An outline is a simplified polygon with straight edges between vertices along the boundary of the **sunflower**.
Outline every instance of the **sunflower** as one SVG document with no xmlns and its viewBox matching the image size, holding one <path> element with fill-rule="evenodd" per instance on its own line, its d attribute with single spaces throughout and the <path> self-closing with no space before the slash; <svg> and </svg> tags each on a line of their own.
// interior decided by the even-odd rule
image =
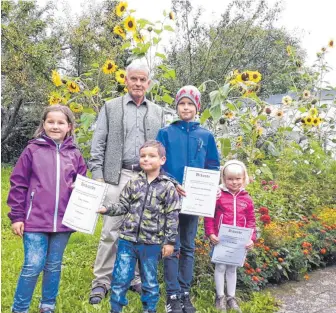
<svg viewBox="0 0 336 313">
<path fill-rule="evenodd" d="M 261 127 L 259 127 L 255 130 L 257 131 L 257 135 L 260 136 L 263 134 L 263 128 Z"/>
<path fill-rule="evenodd" d="M 115 9 L 115 12 L 118 17 L 121 17 L 125 12 L 128 6 L 128 3 L 126 2 L 119 2 Z"/>
<path fill-rule="evenodd" d="M 124 30 L 120 25 L 116 25 L 113 30 L 114 33 L 120 36 L 124 39 L 126 39 L 126 34 Z"/>
<path fill-rule="evenodd" d="M 175 18 L 174 13 L 171 11 L 169 14 L 169 18 L 170 20 L 174 20 Z"/>
<path fill-rule="evenodd" d="M 303 93 L 303 97 L 304 99 L 308 99 L 310 96 L 311 95 L 309 90 L 304 90 Z"/>
<path fill-rule="evenodd" d="M 128 93 L 128 88 L 125 87 L 123 90 L 125 93 Z"/>
<path fill-rule="evenodd" d="M 284 96 L 282 99 L 282 103 L 285 105 L 290 105 L 292 102 L 292 98 L 291 97 L 287 95 L 288 96 Z"/>
<path fill-rule="evenodd" d="M 137 32 L 133 34 L 133 37 L 134 41 L 138 43 L 141 42 L 143 43 L 145 41 L 145 37 L 141 34 L 138 32 Z"/>
<path fill-rule="evenodd" d="M 331 48 L 335 47 L 334 46 L 334 40 L 332 39 L 330 40 L 329 41 L 328 46 Z"/>
<path fill-rule="evenodd" d="M 304 121 L 305 119 L 305 123 L 303 124 L 308 125 L 312 125 L 313 119 L 314 118 L 310 116 L 306 116 L 308 117 L 305 117 Z"/>
<path fill-rule="evenodd" d="M 317 116 L 318 114 L 318 110 L 315 108 L 311 108 L 309 111 L 310 115 L 313 116 Z"/>
<path fill-rule="evenodd" d="M 124 84 L 125 82 L 126 73 L 125 70 L 118 70 L 115 75 L 116 75 L 116 79 L 119 84 Z"/>
<path fill-rule="evenodd" d="M 276 116 L 279 118 L 282 118 L 284 113 L 282 112 L 284 111 L 279 110 L 276 112 Z"/>
<path fill-rule="evenodd" d="M 136 31 L 136 23 L 134 18 L 130 16 L 128 16 L 124 21 L 124 26 L 127 31 L 134 32 Z"/>
<path fill-rule="evenodd" d="M 114 73 L 117 69 L 118 68 L 115 63 L 114 61 L 108 60 L 107 60 L 103 66 L 102 69 L 105 74 L 110 74 Z"/>
<path fill-rule="evenodd" d="M 62 85 L 62 83 L 63 85 L 62 80 L 59 74 L 56 70 L 53 70 L 52 73 L 52 81 L 56 87 L 58 87 Z"/>
<path fill-rule="evenodd" d="M 255 72 L 250 72 L 250 80 L 256 83 L 257 83 L 261 80 L 262 76 L 258 71 L 253 71 Z"/>
<path fill-rule="evenodd" d="M 321 118 L 317 117 L 313 117 L 312 121 L 312 125 L 317 126 L 321 123 Z"/>
<path fill-rule="evenodd" d="M 80 88 L 76 82 L 72 81 L 68 81 L 67 83 L 67 87 L 69 91 L 69 92 L 74 93 L 78 93 L 80 90 Z"/>
<path fill-rule="evenodd" d="M 242 136 L 238 136 L 237 138 L 237 142 L 242 142 L 243 138 Z"/>
<path fill-rule="evenodd" d="M 224 114 L 227 118 L 232 119 L 234 117 L 234 113 L 230 111 L 226 111 L 228 112 L 224 112 L 226 113 Z"/>
<path fill-rule="evenodd" d="M 243 72 L 240 76 L 241 80 L 247 82 L 245 81 L 249 81 L 249 73 L 247 72 Z"/>
<path fill-rule="evenodd" d="M 52 105 L 56 105 L 60 103 L 62 103 L 64 98 L 56 92 L 52 92 L 49 97 L 49 104 Z"/>
<path fill-rule="evenodd" d="M 83 106 L 81 104 L 74 102 L 70 104 L 70 108 L 72 112 L 77 113 L 79 113 L 83 111 Z"/>
</svg>

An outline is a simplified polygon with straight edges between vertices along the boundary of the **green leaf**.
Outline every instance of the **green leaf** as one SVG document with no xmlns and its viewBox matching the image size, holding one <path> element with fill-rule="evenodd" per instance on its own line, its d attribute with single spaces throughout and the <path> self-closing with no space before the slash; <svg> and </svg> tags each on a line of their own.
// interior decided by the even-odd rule
<svg viewBox="0 0 336 313">
<path fill-rule="evenodd" d="M 261 172 L 267 177 L 272 180 L 273 180 L 273 175 L 269 167 L 265 164 L 265 165 L 260 167 Z"/>
<path fill-rule="evenodd" d="M 85 130 L 83 131 L 87 131 L 90 126 L 91 126 L 95 119 L 96 118 L 96 114 L 91 113 L 87 113 L 85 112 L 81 114 L 80 121 L 81 127 Z"/>
<path fill-rule="evenodd" d="M 227 108 L 228 108 L 232 111 L 236 110 L 235 106 L 231 103 L 228 102 L 225 104 Z"/>
<path fill-rule="evenodd" d="M 202 83 L 198 88 L 201 93 L 204 93 L 206 90 L 206 84 L 204 83 Z"/>
<path fill-rule="evenodd" d="M 121 47 L 122 50 L 124 50 L 130 47 L 131 46 L 131 42 L 129 41 L 125 42 Z"/>
<path fill-rule="evenodd" d="M 165 93 L 162 97 L 162 101 L 168 103 L 168 104 L 172 104 L 174 101 L 174 99 L 172 97 Z"/>
<path fill-rule="evenodd" d="M 165 25 L 164 28 L 165 30 L 174 32 L 174 29 L 169 25 Z"/>
<path fill-rule="evenodd" d="M 221 92 L 222 96 L 227 97 L 228 94 L 230 89 L 230 83 L 228 83 L 223 86 L 219 88 L 220 92 Z"/>
<path fill-rule="evenodd" d="M 161 41 L 161 38 L 153 37 L 153 44 L 156 45 Z"/>
<path fill-rule="evenodd" d="M 302 113 L 306 112 L 308 110 L 304 107 L 301 107 L 297 109 Z"/>
<path fill-rule="evenodd" d="M 209 110 L 211 114 L 211 115 L 216 122 L 218 121 L 222 114 L 221 106 L 219 103 L 218 105 L 212 106 L 209 108 Z"/>
<path fill-rule="evenodd" d="M 161 34 L 163 30 L 161 29 L 153 29 L 154 32 L 159 35 Z"/>
<path fill-rule="evenodd" d="M 204 124 L 206 120 L 208 120 L 211 116 L 209 109 L 207 109 L 203 111 L 200 117 L 200 123 L 203 124 Z"/>
<path fill-rule="evenodd" d="M 151 22 L 145 19 L 138 19 L 137 22 L 139 24 L 140 28 L 144 28 L 146 25 L 150 25 L 154 26 L 155 25 Z"/>
<path fill-rule="evenodd" d="M 219 138 L 219 140 L 221 144 L 221 150 L 222 156 L 227 157 L 231 150 L 231 143 L 229 138 Z"/>
<path fill-rule="evenodd" d="M 155 56 L 157 56 L 163 59 L 164 60 L 165 60 L 167 59 L 166 55 L 165 55 L 161 53 L 157 52 L 156 51 Z"/>
<path fill-rule="evenodd" d="M 154 98 L 156 102 L 160 102 L 161 100 L 161 96 L 157 95 L 155 95 L 155 98 Z"/>
<path fill-rule="evenodd" d="M 91 67 L 95 68 L 99 68 L 99 63 L 93 63 L 92 62 Z"/>
</svg>

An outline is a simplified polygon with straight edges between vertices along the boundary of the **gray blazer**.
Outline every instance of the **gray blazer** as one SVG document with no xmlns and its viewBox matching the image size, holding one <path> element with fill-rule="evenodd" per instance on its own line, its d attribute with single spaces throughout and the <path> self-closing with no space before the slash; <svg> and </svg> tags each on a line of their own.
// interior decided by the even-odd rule
<svg viewBox="0 0 336 313">
<path fill-rule="evenodd" d="M 124 111 L 126 108 L 126 104 L 122 97 L 118 97 L 107 102 L 100 111 L 93 137 L 91 149 L 91 157 L 88 163 L 88 167 L 92 174 L 92 179 L 103 179 L 107 183 L 115 185 L 119 184 L 121 170 L 124 145 L 125 132 L 124 125 Z M 164 113 L 161 107 L 147 100 L 147 111 L 144 118 L 145 140 L 155 139 L 159 129 L 164 126 Z"/>
</svg>

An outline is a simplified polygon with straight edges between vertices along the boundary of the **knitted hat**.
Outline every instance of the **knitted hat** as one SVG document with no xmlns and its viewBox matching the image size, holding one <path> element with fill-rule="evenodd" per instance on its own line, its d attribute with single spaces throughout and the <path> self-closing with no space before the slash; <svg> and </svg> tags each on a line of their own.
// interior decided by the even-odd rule
<svg viewBox="0 0 336 313">
<path fill-rule="evenodd" d="M 196 107 L 197 113 L 200 109 L 201 103 L 200 104 L 201 98 L 201 94 L 199 90 L 195 87 L 190 85 L 182 87 L 178 92 L 177 92 L 175 100 L 176 105 L 176 109 L 180 100 L 185 97 L 190 99 L 194 104 Z"/>
</svg>

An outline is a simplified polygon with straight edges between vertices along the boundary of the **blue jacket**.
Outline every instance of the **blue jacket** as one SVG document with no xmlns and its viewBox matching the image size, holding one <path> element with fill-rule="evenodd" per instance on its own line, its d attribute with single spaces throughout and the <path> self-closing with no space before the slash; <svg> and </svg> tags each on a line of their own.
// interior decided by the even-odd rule
<svg viewBox="0 0 336 313">
<path fill-rule="evenodd" d="M 219 156 L 214 137 L 211 132 L 201 127 L 199 122 L 187 122 L 180 120 L 178 120 L 166 127 L 160 129 L 157 136 L 157 140 L 163 144 L 166 150 L 167 162 L 163 165 L 163 169 L 180 183 L 183 182 L 184 166 L 208 169 L 219 170 L 220 163 Z"/>
</svg>

